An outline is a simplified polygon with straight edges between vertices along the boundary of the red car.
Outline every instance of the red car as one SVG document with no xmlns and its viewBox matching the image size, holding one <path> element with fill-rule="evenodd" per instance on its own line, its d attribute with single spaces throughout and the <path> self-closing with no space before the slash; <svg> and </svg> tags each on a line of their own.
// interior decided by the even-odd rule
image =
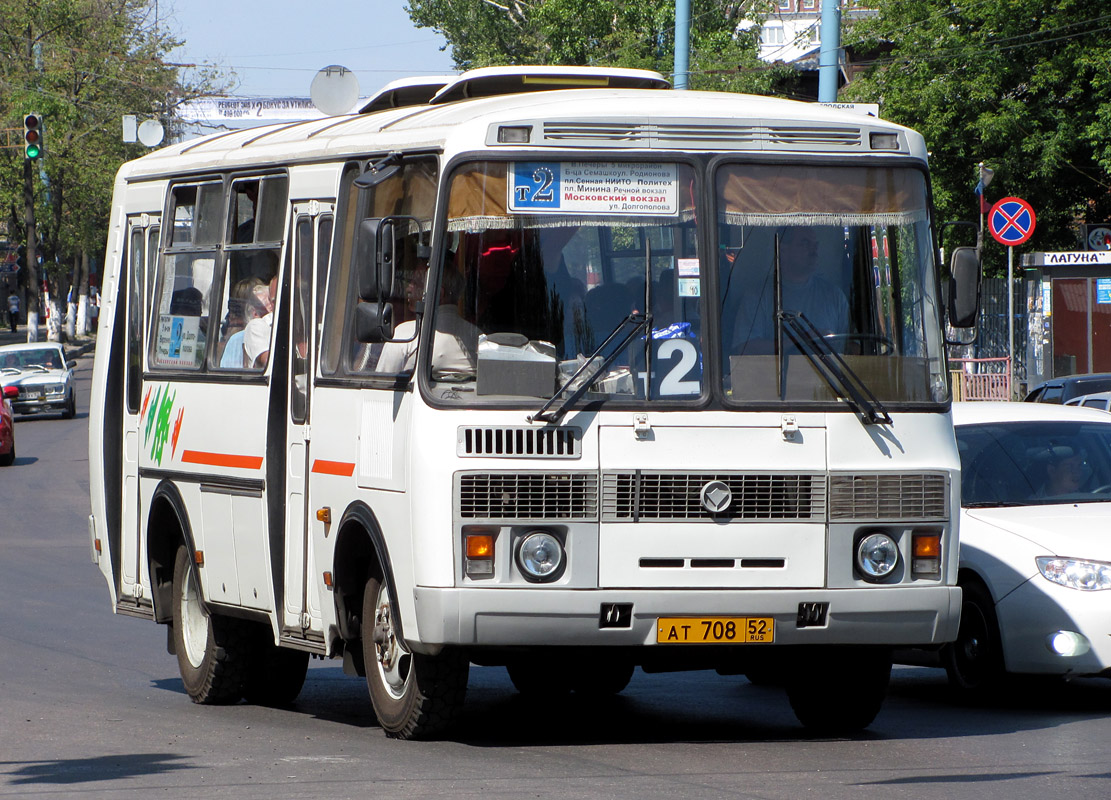
<svg viewBox="0 0 1111 800">
<path fill-rule="evenodd" d="M 18 394 L 18 387 L 10 386 L 2 388 L 3 395 L 0 399 L 0 466 L 9 466 L 14 462 L 16 455 L 15 447 L 14 422 L 10 400 Z"/>
</svg>

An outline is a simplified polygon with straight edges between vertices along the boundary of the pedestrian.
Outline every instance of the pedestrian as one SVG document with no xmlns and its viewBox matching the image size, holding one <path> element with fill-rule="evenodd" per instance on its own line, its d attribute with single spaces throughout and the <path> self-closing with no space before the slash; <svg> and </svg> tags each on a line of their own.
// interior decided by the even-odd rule
<svg viewBox="0 0 1111 800">
<path fill-rule="evenodd" d="M 20 300 L 17 294 L 13 291 L 8 298 L 8 305 L 10 328 L 11 332 L 15 333 L 17 329 L 17 323 L 20 310 Z"/>
</svg>

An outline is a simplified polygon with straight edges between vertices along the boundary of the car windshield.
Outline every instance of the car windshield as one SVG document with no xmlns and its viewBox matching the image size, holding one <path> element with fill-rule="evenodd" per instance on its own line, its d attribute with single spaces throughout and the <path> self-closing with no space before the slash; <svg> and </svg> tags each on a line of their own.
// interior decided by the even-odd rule
<svg viewBox="0 0 1111 800">
<path fill-rule="evenodd" d="M 965 508 L 1059 504 L 1085 502 L 1111 502 L 1111 425 L 1082 421 L 1023 421 L 973 424 L 957 426 L 956 434 L 962 467 L 961 484 L 962 504 Z"/>
<path fill-rule="evenodd" d="M 0 358 L 0 369 L 15 369 L 22 370 L 34 367 L 41 367 L 47 369 L 62 369 L 62 359 L 57 349 L 53 348 L 40 348 L 42 349 L 23 350 L 4 353 Z"/>
</svg>

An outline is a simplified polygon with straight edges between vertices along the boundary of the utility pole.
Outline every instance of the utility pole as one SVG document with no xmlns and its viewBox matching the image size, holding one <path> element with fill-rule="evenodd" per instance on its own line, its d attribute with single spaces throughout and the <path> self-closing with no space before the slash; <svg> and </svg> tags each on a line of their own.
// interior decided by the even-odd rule
<svg viewBox="0 0 1111 800">
<path fill-rule="evenodd" d="M 840 35 L 841 25 L 840 0 L 822 0 L 820 33 L 819 74 L 819 102 L 828 103 L 836 102 L 837 95 L 841 48 Z"/>
<path fill-rule="evenodd" d="M 676 90 L 688 90 L 689 66 L 690 30 L 690 0 L 675 0 L 675 36 L 673 78 L 673 85 Z"/>
</svg>

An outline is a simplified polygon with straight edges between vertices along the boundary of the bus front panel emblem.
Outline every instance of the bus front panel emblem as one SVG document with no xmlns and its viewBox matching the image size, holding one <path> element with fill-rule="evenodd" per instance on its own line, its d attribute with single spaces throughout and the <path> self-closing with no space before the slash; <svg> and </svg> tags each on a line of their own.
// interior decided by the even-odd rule
<svg viewBox="0 0 1111 800">
<path fill-rule="evenodd" d="M 730 488 L 724 481 L 716 480 L 707 483 L 701 488 L 700 497 L 703 508 L 712 514 L 718 514 L 728 509 L 732 501 L 732 493 Z"/>
</svg>

